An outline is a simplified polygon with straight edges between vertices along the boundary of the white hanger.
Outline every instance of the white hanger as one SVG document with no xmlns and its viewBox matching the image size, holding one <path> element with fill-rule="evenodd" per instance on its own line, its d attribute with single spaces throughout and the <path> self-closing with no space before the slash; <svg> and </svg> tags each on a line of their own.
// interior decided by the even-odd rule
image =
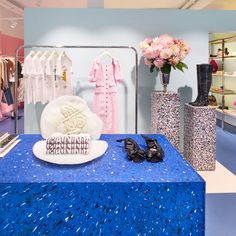
<svg viewBox="0 0 236 236">
<path fill-rule="evenodd" d="M 44 57 L 48 58 L 50 56 L 50 52 L 46 50 L 45 52 L 44 50 L 44 52 L 40 58 L 41 59 Z"/>
<path fill-rule="evenodd" d="M 105 51 L 100 55 L 99 54 L 99 58 L 103 57 L 104 56 L 108 56 L 113 59 L 114 58 L 112 54 L 108 51 L 107 50 Z"/>
<path fill-rule="evenodd" d="M 33 57 L 35 55 L 35 51 L 31 50 L 29 54 L 26 56 L 25 60 L 26 60 Z"/>
<path fill-rule="evenodd" d="M 64 50 L 60 52 L 59 57 L 60 58 L 64 57 L 68 57 L 65 51 Z"/>
<path fill-rule="evenodd" d="M 34 59 L 41 56 L 42 54 L 42 52 L 41 51 L 37 51 L 33 57 Z"/>
<path fill-rule="evenodd" d="M 58 57 L 58 52 L 55 50 L 54 49 L 48 58 L 50 60 L 53 58 L 55 61 Z"/>
</svg>

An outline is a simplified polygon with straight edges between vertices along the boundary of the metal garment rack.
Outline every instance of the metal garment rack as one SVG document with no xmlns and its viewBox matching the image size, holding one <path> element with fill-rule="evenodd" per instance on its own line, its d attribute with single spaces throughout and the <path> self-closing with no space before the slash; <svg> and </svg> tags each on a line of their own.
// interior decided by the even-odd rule
<svg viewBox="0 0 236 236">
<path fill-rule="evenodd" d="M 137 135 L 138 131 L 138 55 L 137 51 L 134 47 L 130 46 L 75 46 L 67 46 L 63 45 L 63 46 L 42 45 L 21 45 L 23 46 L 19 46 L 16 50 L 15 57 L 15 77 L 14 98 L 14 111 L 15 123 L 14 121 L 15 127 L 14 126 L 15 131 L 15 135 L 19 133 L 18 116 L 18 89 L 17 91 L 18 83 L 18 77 L 19 79 L 18 71 L 18 67 L 17 63 L 19 56 L 19 51 L 23 49 L 37 49 L 41 48 L 62 49 L 129 49 L 135 52 L 135 60 L 134 58 L 135 63 L 135 74 L 134 72 L 135 78 L 135 132 Z"/>
</svg>

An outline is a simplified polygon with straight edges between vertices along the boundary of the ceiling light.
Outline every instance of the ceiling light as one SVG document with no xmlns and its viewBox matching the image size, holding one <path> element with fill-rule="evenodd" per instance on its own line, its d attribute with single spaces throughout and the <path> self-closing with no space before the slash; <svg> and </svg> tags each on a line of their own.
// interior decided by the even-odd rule
<svg viewBox="0 0 236 236">
<path fill-rule="evenodd" d="M 11 20 L 11 25 L 9 26 L 13 29 L 15 29 L 17 25 L 18 24 L 16 20 Z"/>
</svg>

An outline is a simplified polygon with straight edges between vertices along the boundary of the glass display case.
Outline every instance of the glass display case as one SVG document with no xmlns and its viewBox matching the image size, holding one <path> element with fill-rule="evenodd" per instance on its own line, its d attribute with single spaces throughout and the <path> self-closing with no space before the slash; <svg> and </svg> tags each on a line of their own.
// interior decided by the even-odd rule
<svg viewBox="0 0 236 236">
<path fill-rule="evenodd" d="M 217 99 L 215 104 L 217 113 L 217 118 L 221 120 L 222 128 L 224 128 L 225 122 L 231 125 L 236 126 L 236 106 L 234 106 L 234 102 L 236 99 L 236 35 L 232 36 L 218 39 L 216 39 L 209 41 L 209 63 L 213 64 L 213 77 L 212 81 L 211 94 Z"/>
</svg>

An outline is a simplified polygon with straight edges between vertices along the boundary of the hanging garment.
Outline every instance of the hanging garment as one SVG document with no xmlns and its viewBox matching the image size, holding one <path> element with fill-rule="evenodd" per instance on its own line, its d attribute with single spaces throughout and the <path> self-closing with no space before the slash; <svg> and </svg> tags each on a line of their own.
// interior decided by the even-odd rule
<svg viewBox="0 0 236 236">
<path fill-rule="evenodd" d="M 3 88 L 3 84 L 5 75 L 4 64 L 3 60 L 0 58 L 0 87 L 1 91 Z"/>
<path fill-rule="evenodd" d="M 15 67 L 14 62 L 8 59 L 6 59 L 4 63 L 5 72 L 4 85 L 3 91 L 5 96 L 6 102 L 8 105 L 12 105 L 14 103 L 12 94 L 14 93 L 13 87 L 11 86 L 11 82 L 14 82 L 14 79 L 13 79 L 15 71 Z"/>
<path fill-rule="evenodd" d="M 0 117 L 4 115 L 6 113 L 13 111 L 14 107 L 13 107 L 15 95 L 14 85 L 15 81 L 15 73 L 16 67 L 15 62 L 15 58 L 14 58 L 10 56 L 0 56 L 0 87 L 1 91 L 0 100 Z M 19 82 L 22 77 L 21 70 L 22 68 L 20 62 L 17 62 L 18 79 L 18 88 L 16 89 L 19 89 L 20 82 Z M 19 102 L 19 98 L 18 100 L 15 102 Z"/>
<path fill-rule="evenodd" d="M 48 89 L 51 88 L 52 88 L 53 84 L 52 83 L 51 78 L 46 75 L 46 67 L 47 61 L 49 57 L 52 54 L 48 51 L 45 51 L 40 58 L 39 74 L 42 78 L 42 85 L 43 85 L 41 101 L 43 105 L 44 104 L 48 102 L 49 100 L 50 102 L 50 95 L 52 94 L 52 90 Z"/>
<path fill-rule="evenodd" d="M 57 76 L 57 71 L 56 64 L 57 66 L 58 53 L 55 51 L 53 51 L 50 55 L 46 61 L 46 75 L 47 79 L 50 83 L 51 91 L 49 94 L 49 98 L 48 96 L 49 101 L 51 101 L 60 96 L 59 89 L 58 84 L 59 86 L 59 79 Z"/>
<path fill-rule="evenodd" d="M 64 51 L 62 51 L 59 56 L 56 63 L 56 74 L 59 79 L 58 81 L 59 85 L 58 87 L 60 88 L 59 94 L 68 95 L 69 95 L 73 94 L 73 91 L 71 83 L 72 68 L 72 62 L 68 56 L 66 55 Z"/>
<path fill-rule="evenodd" d="M 24 102 L 24 89 L 23 80 L 22 67 L 20 62 L 18 60 L 17 64 L 18 78 L 18 102 L 20 103 Z M 22 107 L 22 104 L 21 105 Z"/>
<path fill-rule="evenodd" d="M 71 76 L 72 61 L 69 59 L 64 52 L 61 57 L 58 55 L 57 51 L 49 52 L 48 51 L 42 52 L 38 51 L 38 52 L 31 51 L 25 59 L 23 70 L 25 89 L 26 91 L 27 103 L 35 103 L 40 102 L 43 104 L 53 100 L 58 97 L 65 95 L 72 95 Z"/>
<path fill-rule="evenodd" d="M 41 51 L 37 51 L 35 55 L 33 56 L 31 60 L 32 60 L 32 72 L 31 70 L 32 75 L 31 79 L 33 84 L 32 85 L 34 89 L 33 96 L 33 98 L 34 104 L 41 101 L 43 98 L 43 85 L 42 76 L 40 73 L 40 57 L 42 56 L 42 52 Z"/>
<path fill-rule="evenodd" d="M 46 74 L 47 78 L 51 81 L 51 85 L 52 91 L 51 95 L 49 98 L 50 101 L 64 95 L 71 95 L 73 94 L 71 82 L 72 67 L 72 63 L 69 57 L 63 52 L 59 55 L 55 50 L 49 57 L 46 62 Z"/>
<path fill-rule="evenodd" d="M 93 65 L 89 76 L 90 78 L 89 82 L 97 84 L 94 93 L 93 111 L 102 119 L 103 123 L 103 133 L 118 133 L 117 114 L 117 82 L 123 80 L 122 74 L 119 61 L 115 58 L 112 58 L 112 63 L 109 65 L 102 64 L 100 58 L 96 58 L 93 63 Z"/>
<path fill-rule="evenodd" d="M 26 100 L 28 104 L 33 103 L 35 103 L 34 99 L 34 95 L 33 95 L 35 91 L 34 90 L 33 83 L 34 85 L 34 76 L 33 78 L 34 65 L 32 59 L 35 54 L 34 50 L 33 52 L 32 50 L 26 57 L 24 61 L 24 64 L 22 70 L 23 77 L 25 90 L 26 92 Z"/>
</svg>

